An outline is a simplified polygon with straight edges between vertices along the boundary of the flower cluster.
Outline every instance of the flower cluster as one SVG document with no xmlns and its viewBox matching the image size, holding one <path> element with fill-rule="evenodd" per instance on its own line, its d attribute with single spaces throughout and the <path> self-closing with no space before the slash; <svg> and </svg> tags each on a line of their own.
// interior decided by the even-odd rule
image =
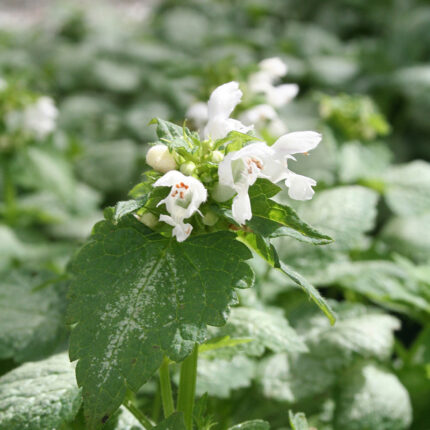
<svg viewBox="0 0 430 430">
<path fill-rule="evenodd" d="M 274 136 L 279 136 L 286 133 L 287 129 L 276 110 L 287 104 L 295 98 L 299 92 L 299 88 L 297 84 L 284 84 L 276 85 L 280 79 L 284 77 L 288 71 L 287 65 L 278 57 L 274 57 L 265 59 L 259 63 L 259 70 L 250 76 L 247 85 L 248 89 L 251 94 L 260 95 L 264 97 L 265 103 L 258 104 L 243 112 L 240 116 L 241 121 L 245 124 L 254 124 L 258 129 L 267 126 L 269 133 Z"/>
<path fill-rule="evenodd" d="M 288 67 L 278 56 L 260 61 L 258 71 L 250 75 L 245 85 L 247 97 L 254 100 L 250 107 L 239 114 L 240 125 L 235 119 L 230 118 L 231 111 L 223 103 L 219 104 L 215 100 L 221 100 L 222 93 L 231 93 L 230 103 L 233 107 L 240 101 L 242 94 L 236 82 L 231 82 L 217 88 L 208 103 L 198 102 L 191 105 L 187 112 L 187 117 L 192 120 L 196 127 L 200 129 L 202 139 L 210 136 L 215 139 L 226 130 L 236 130 L 246 132 L 253 127 L 258 131 L 266 127 L 271 136 L 277 137 L 285 133 L 287 128 L 279 116 L 277 110 L 291 101 L 297 96 L 299 89 L 297 84 L 278 84 L 279 80 L 287 74 Z"/>
<path fill-rule="evenodd" d="M 258 178 L 263 178 L 275 183 L 284 181 L 290 197 L 297 200 L 310 200 L 314 193 L 312 187 L 317 184 L 313 179 L 294 173 L 289 169 L 288 160 L 294 160 L 294 154 L 307 152 L 315 148 L 321 140 L 321 134 L 311 131 L 285 133 L 271 146 L 252 135 L 254 126 L 246 126 L 240 121 L 230 117 L 235 108 L 241 100 L 242 93 L 237 82 L 230 82 L 216 88 L 211 95 L 206 108 L 208 114 L 197 139 L 184 137 L 185 143 L 181 146 L 179 133 L 171 140 L 153 146 L 147 153 L 147 163 L 156 171 L 165 174 L 153 183 L 153 187 L 169 187 L 170 191 L 166 197 L 159 201 L 157 207 L 165 206 L 166 214 L 160 214 L 159 221 L 173 226 L 172 234 L 180 242 L 185 240 L 191 233 L 193 226 L 185 221 L 197 213 L 207 221 L 208 216 L 201 213 L 199 207 L 210 199 L 215 203 L 231 202 L 232 217 L 237 224 L 243 225 L 252 218 L 251 202 L 248 191 Z M 272 76 L 271 85 L 275 76 L 276 62 L 263 63 L 266 73 Z M 279 67 L 276 77 L 285 72 Z M 261 75 L 258 79 L 262 83 L 264 79 Z M 234 143 L 232 136 L 236 136 Z"/>
<path fill-rule="evenodd" d="M 30 132 L 35 134 L 37 138 L 42 139 L 44 138 L 54 130 L 56 126 L 56 120 L 58 115 L 58 111 L 52 99 L 46 96 L 42 96 L 33 104 L 27 107 L 24 112 L 24 128 Z"/>
<path fill-rule="evenodd" d="M 9 85 L 8 82 L 0 78 L 0 86 L 1 98 L 0 109 L 5 127 L 10 135 L 14 133 L 23 133 L 26 137 L 35 138 L 38 140 L 42 140 L 55 130 L 58 111 L 53 100 L 49 97 L 45 96 L 37 96 L 29 92 L 17 85 Z"/>
</svg>

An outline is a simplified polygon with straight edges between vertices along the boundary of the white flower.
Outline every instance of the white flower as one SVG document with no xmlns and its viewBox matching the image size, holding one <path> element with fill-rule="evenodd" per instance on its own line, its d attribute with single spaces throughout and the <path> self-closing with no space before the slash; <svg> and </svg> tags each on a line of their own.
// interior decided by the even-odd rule
<svg viewBox="0 0 430 430">
<path fill-rule="evenodd" d="M 268 125 L 268 130 L 271 136 L 280 136 L 288 131 L 288 129 L 283 121 L 278 117 L 271 121 Z"/>
<path fill-rule="evenodd" d="M 289 188 L 288 193 L 291 198 L 297 200 L 310 200 L 315 192 L 311 187 L 316 185 L 316 181 L 308 177 L 296 174 L 287 168 L 287 159 L 294 159 L 293 154 L 302 153 L 306 154 L 313 149 L 317 147 L 321 140 L 321 134 L 311 131 L 306 131 L 302 132 L 294 132 L 288 133 L 282 136 L 270 147 L 275 153 L 275 158 L 285 165 L 285 171 L 278 180 L 285 179 L 285 185 Z"/>
<path fill-rule="evenodd" d="M 271 147 L 262 142 L 248 145 L 238 151 L 229 153 L 220 164 L 218 170 L 220 186 L 229 187 L 237 193 L 233 200 L 232 211 L 234 220 L 240 224 L 252 218 L 251 206 L 248 191 L 250 186 L 254 184 L 257 178 L 265 178 L 275 183 L 285 179 L 285 183 L 289 190 L 289 196 L 294 199 L 305 200 L 311 199 L 314 193 L 312 186 L 317 185 L 313 179 L 293 173 L 287 167 L 287 158 L 295 159 L 291 154 L 306 153 L 315 148 L 321 140 L 321 134 L 314 132 L 294 132 L 286 134 L 278 139 Z"/>
<path fill-rule="evenodd" d="M 288 71 L 287 65 L 278 57 L 273 57 L 262 60 L 259 64 L 260 70 L 273 78 L 273 79 L 280 78 L 286 75 Z"/>
<path fill-rule="evenodd" d="M 208 120 L 208 107 L 207 103 L 201 102 L 196 102 L 190 106 L 186 113 L 186 117 L 192 120 L 197 129 L 202 129 Z"/>
<path fill-rule="evenodd" d="M 169 152 L 169 148 L 163 144 L 157 144 L 149 149 L 146 155 L 146 163 L 150 166 L 155 170 L 164 173 L 176 169 L 177 165 L 173 155 Z"/>
<path fill-rule="evenodd" d="M 230 152 L 219 165 L 218 172 L 220 185 L 232 188 L 238 194 L 233 198 L 232 211 L 233 217 L 239 224 L 243 224 L 252 217 L 250 201 L 248 194 L 249 187 L 254 184 L 258 177 L 267 178 L 272 180 L 271 173 L 275 171 L 277 167 L 273 162 L 273 151 L 264 142 L 247 145 L 239 151 Z"/>
<path fill-rule="evenodd" d="M 266 96 L 267 102 L 271 105 L 275 107 L 281 107 L 287 104 L 296 97 L 299 91 L 299 88 L 297 84 L 282 84 L 284 85 L 272 86 L 266 90 Z"/>
<path fill-rule="evenodd" d="M 250 91 L 254 93 L 261 93 L 265 94 L 267 103 L 275 107 L 280 107 L 290 102 L 298 94 L 299 88 L 296 84 L 286 84 L 275 86 L 274 84 L 288 72 L 287 65 L 278 57 L 266 59 L 260 62 L 259 65 L 260 70 L 250 76 L 248 84 Z"/>
<path fill-rule="evenodd" d="M 271 135 L 275 137 L 286 133 L 287 129 L 283 122 L 279 117 L 277 113 L 273 107 L 268 104 L 260 104 L 246 111 L 242 114 L 240 118 L 245 125 L 253 124 L 259 129 L 266 127 Z"/>
<path fill-rule="evenodd" d="M 37 138 L 43 138 L 53 131 L 55 128 L 58 111 L 52 99 L 45 96 L 39 98 L 36 103 L 27 107 L 24 112 L 24 127 L 28 130 L 36 134 Z"/>
<path fill-rule="evenodd" d="M 245 124 L 250 124 L 259 125 L 263 124 L 267 121 L 273 120 L 278 117 L 276 112 L 273 107 L 267 104 L 261 104 L 249 109 L 244 112 L 243 113 L 240 118 Z"/>
<path fill-rule="evenodd" d="M 184 241 L 190 234 L 193 228 L 191 224 L 184 223 L 184 220 L 190 217 L 197 211 L 200 215 L 199 207 L 207 198 L 207 191 L 201 182 L 193 177 L 184 175 L 180 172 L 176 170 L 171 170 L 153 184 L 154 187 L 164 186 L 171 187 L 171 190 L 166 198 L 159 202 L 157 206 L 165 204 L 167 211 L 170 215 L 160 215 L 159 220 L 173 226 L 172 235 L 176 237 L 178 242 Z"/>
<path fill-rule="evenodd" d="M 237 104 L 241 101 L 242 93 L 237 82 L 233 81 L 216 88 L 212 93 L 208 102 L 208 121 L 204 130 L 204 138 L 208 138 L 210 137 L 215 140 L 223 138 L 230 132 L 234 130 L 244 133 L 248 132 L 253 127 L 247 127 L 237 120 L 230 118 L 230 116 Z"/>
</svg>

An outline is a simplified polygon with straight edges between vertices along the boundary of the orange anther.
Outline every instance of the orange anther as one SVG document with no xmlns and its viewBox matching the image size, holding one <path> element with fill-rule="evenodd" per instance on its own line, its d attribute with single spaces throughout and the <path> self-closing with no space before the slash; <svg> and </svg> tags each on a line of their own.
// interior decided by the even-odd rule
<svg viewBox="0 0 430 430">
<path fill-rule="evenodd" d="M 180 198 L 183 199 L 184 198 L 184 194 L 182 190 L 180 193 Z"/>
<path fill-rule="evenodd" d="M 178 184 L 176 184 L 176 188 L 180 188 L 180 185 Z"/>
<path fill-rule="evenodd" d="M 188 185 L 184 185 L 184 186 L 186 190 L 190 187 Z"/>
</svg>

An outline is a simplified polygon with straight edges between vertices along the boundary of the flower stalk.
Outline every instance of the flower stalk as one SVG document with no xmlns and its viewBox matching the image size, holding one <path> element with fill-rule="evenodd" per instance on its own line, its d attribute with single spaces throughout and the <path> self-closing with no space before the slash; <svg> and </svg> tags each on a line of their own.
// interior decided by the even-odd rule
<svg viewBox="0 0 430 430">
<path fill-rule="evenodd" d="M 191 355 L 186 358 L 181 365 L 180 380 L 177 405 L 177 410 L 184 413 L 185 426 L 187 430 L 192 430 L 193 424 L 193 415 L 195 396 L 197 374 L 198 352 L 198 345 L 196 344 Z"/>
<path fill-rule="evenodd" d="M 162 404 L 165 418 L 169 417 L 174 411 L 174 405 L 171 384 L 169 369 L 169 362 L 166 356 L 159 370 L 160 385 Z"/>
</svg>

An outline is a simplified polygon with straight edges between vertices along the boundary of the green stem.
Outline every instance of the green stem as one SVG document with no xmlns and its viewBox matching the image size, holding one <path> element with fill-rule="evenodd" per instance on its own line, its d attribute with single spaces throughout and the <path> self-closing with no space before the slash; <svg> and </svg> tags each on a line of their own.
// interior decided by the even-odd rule
<svg viewBox="0 0 430 430">
<path fill-rule="evenodd" d="M 198 351 L 198 345 L 196 344 L 191 355 L 184 360 L 181 366 L 180 379 L 177 408 L 179 411 L 183 412 L 187 430 L 192 430 L 193 426 L 193 414 L 197 373 Z"/>
<path fill-rule="evenodd" d="M 169 363 L 166 356 L 159 370 L 160 384 L 161 392 L 161 396 L 164 413 L 165 418 L 169 417 L 174 411 L 174 405 L 172 393 L 170 377 L 169 370 Z"/>
<path fill-rule="evenodd" d="M 158 384 L 157 390 L 155 396 L 152 409 L 152 419 L 154 422 L 158 422 L 161 410 L 161 399 L 160 388 L 160 384 Z"/>
<path fill-rule="evenodd" d="M 154 424 L 135 406 L 131 400 L 125 400 L 124 405 L 147 430 L 152 430 L 150 429 L 154 428 Z"/>
</svg>

